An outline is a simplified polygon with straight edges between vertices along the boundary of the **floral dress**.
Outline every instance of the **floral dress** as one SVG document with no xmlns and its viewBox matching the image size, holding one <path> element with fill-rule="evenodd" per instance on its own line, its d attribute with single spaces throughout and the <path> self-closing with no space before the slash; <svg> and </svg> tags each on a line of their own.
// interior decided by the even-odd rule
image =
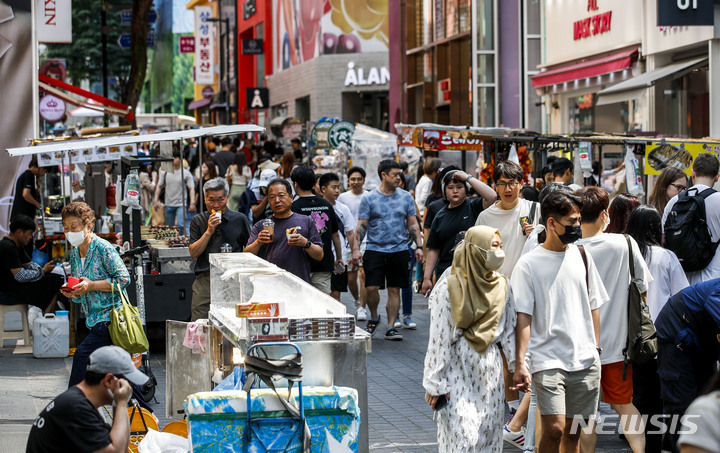
<svg viewBox="0 0 720 453">
<path fill-rule="evenodd" d="M 429 299 L 431 317 L 428 348 L 425 359 L 423 385 L 430 395 L 449 395 L 448 405 L 437 413 L 438 435 L 438 453 L 453 452 L 501 452 L 503 447 L 502 432 L 504 420 L 504 390 L 503 369 L 500 345 L 509 361 L 515 358 L 515 327 L 517 318 L 512 293 L 509 286 L 506 305 L 492 342 L 483 355 L 476 352 L 464 338 L 462 329 L 457 328 L 452 319 L 446 277 L 448 270 L 437 284 Z"/>
</svg>

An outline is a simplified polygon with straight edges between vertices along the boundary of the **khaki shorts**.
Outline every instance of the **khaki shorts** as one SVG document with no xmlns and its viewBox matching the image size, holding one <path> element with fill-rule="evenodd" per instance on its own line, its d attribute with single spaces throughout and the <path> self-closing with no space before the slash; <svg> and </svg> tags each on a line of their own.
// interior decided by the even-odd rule
<svg viewBox="0 0 720 453">
<path fill-rule="evenodd" d="M 538 409 L 542 415 L 559 415 L 563 414 L 567 417 L 579 416 L 586 418 L 596 414 L 598 405 L 600 386 L 600 363 L 598 359 L 589 369 L 571 372 L 560 369 L 552 369 L 540 371 L 533 374 L 532 382 L 536 392 Z"/>
<path fill-rule="evenodd" d="M 331 289 L 331 278 L 332 272 L 311 272 L 310 275 L 311 281 L 311 285 L 322 292 L 330 295 Z"/>
</svg>

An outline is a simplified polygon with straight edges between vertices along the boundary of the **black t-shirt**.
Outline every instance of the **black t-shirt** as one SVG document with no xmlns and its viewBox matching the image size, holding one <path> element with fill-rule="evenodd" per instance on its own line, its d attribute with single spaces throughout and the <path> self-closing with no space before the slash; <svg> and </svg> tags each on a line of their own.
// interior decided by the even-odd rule
<svg viewBox="0 0 720 453">
<path fill-rule="evenodd" d="M 431 202 L 430 204 L 426 205 L 427 209 L 427 213 L 424 220 L 423 224 L 423 228 L 429 229 L 430 228 L 435 217 L 441 209 L 448 205 L 448 202 L 444 199 L 439 199 Z"/>
<path fill-rule="evenodd" d="M 57 397 L 43 410 L 35 420 L 30 432 L 26 449 L 26 453 L 43 453 L 56 452 L 60 453 L 73 452 L 93 452 L 101 449 L 111 444 L 110 429 L 98 411 L 77 386 L 73 386 Z"/>
<path fill-rule="evenodd" d="M 294 201 L 291 208 L 293 212 L 311 217 L 314 221 L 317 229 L 321 237 L 323 245 L 324 255 L 321 261 L 311 260 L 311 272 L 332 272 L 334 264 L 332 234 L 339 231 L 337 219 L 333 206 L 323 198 L 313 195 L 314 196 L 300 197 Z"/>
<path fill-rule="evenodd" d="M 37 201 L 39 198 L 36 185 L 35 175 L 28 169 L 20 175 L 16 183 L 14 200 L 11 212 L 11 219 L 20 214 L 28 215 L 30 217 L 34 219 L 37 208 L 32 204 L 26 201 L 23 197 L 23 192 L 25 188 L 30 189 L 32 197 Z"/>
<path fill-rule="evenodd" d="M 452 263 L 453 255 L 452 248 L 462 239 L 462 235 L 458 234 L 466 231 L 475 224 L 477 216 L 483 209 L 483 199 L 479 197 L 471 200 L 467 198 L 461 205 L 451 209 L 447 206 L 440 210 L 435 217 L 432 223 L 426 244 L 428 248 L 441 250 L 436 267 L 436 275 L 439 277 Z"/>
<path fill-rule="evenodd" d="M 7 290 L 13 289 L 21 284 L 14 279 L 11 269 L 21 268 L 23 264 L 31 261 L 26 252 L 23 246 L 18 247 L 10 238 L 6 237 L 0 240 L 0 288 Z"/>
<path fill-rule="evenodd" d="M 194 270 L 195 274 L 209 271 L 209 253 L 219 253 L 222 244 L 227 243 L 231 245 L 233 252 L 242 252 L 246 245 L 250 235 L 251 227 L 248 218 L 243 214 L 226 208 L 222 216 L 222 222 L 216 229 L 205 250 L 196 260 Z M 191 244 L 200 239 L 207 229 L 210 212 L 206 211 L 191 218 L 190 231 L 190 242 Z"/>
</svg>

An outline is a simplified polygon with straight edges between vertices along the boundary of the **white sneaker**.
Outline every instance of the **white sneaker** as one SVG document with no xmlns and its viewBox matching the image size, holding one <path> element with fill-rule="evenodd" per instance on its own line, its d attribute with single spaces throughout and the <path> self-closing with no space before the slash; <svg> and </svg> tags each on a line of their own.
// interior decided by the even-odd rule
<svg viewBox="0 0 720 453">
<path fill-rule="evenodd" d="M 368 319 L 368 312 L 367 308 L 363 307 L 358 307 L 356 313 L 356 320 L 359 321 L 367 321 Z"/>
<path fill-rule="evenodd" d="M 507 424 L 503 427 L 503 440 L 518 448 L 523 449 L 523 445 L 525 440 L 525 436 L 524 427 L 522 428 L 520 432 L 513 432 L 509 430 Z"/>
</svg>

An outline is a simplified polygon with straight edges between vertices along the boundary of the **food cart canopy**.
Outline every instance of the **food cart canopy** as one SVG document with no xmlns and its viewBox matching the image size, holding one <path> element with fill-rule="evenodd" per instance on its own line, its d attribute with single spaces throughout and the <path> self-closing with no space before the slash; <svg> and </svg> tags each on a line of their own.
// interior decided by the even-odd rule
<svg viewBox="0 0 720 453">
<path fill-rule="evenodd" d="M 227 125 L 151 134 L 124 135 L 96 138 L 50 142 L 33 146 L 13 148 L 8 148 L 7 151 L 11 157 L 63 151 L 78 150 L 99 147 L 113 146 L 146 142 L 164 141 L 168 140 L 172 141 L 198 137 L 232 135 L 248 132 L 264 132 L 265 128 L 250 124 L 241 125 Z"/>
<path fill-rule="evenodd" d="M 359 140 L 385 141 L 390 142 L 397 143 L 397 135 L 384 131 L 360 124 L 357 124 L 352 138 L 352 141 Z"/>
</svg>

